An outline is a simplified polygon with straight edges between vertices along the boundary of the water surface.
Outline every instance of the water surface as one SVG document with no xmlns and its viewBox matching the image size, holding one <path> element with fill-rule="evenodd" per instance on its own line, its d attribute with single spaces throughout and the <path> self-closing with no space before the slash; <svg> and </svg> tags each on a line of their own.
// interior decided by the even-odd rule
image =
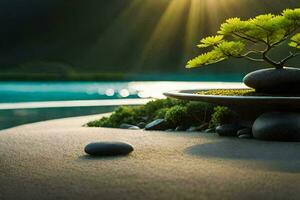
<svg viewBox="0 0 300 200">
<path fill-rule="evenodd" d="M 22 124 L 52 119 L 68 117 L 103 113 L 112 111 L 119 103 L 106 106 L 107 100 L 114 100 L 118 99 L 125 104 L 127 99 L 156 98 L 164 98 L 163 92 L 172 90 L 206 88 L 231 88 L 240 87 L 240 83 L 224 82 L 190 82 L 168 81 L 141 81 L 139 82 L 0 82 L 0 129 L 11 127 Z M 94 105 L 90 100 L 97 100 L 97 106 Z M 53 104 L 58 105 L 53 107 Z M 78 103 L 80 101 L 84 103 Z"/>
</svg>

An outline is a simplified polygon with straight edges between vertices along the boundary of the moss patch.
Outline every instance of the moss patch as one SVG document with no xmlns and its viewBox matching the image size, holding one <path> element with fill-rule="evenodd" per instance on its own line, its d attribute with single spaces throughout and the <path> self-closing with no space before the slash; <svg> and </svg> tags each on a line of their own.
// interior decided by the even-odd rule
<svg viewBox="0 0 300 200">
<path fill-rule="evenodd" d="M 201 102 L 194 102 L 184 101 L 168 98 L 164 99 L 152 101 L 142 106 L 122 106 L 118 108 L 113 112 L 111 116 L 102 118 L 98 120 L 94 121 L 88 123 L 87 126 L 92 127 L 106 127 L 119 128 L 121 124 L 125 123 L 137 126 L 140 122 L 147 123 L 151 122 L 157 119 L 165 119 L 168 124 L 169 128 L 175 128 L 179 126 L 185 127 L 198 126 L 209 123 L 211 128 L 213 128 L 217 125 L 227 120 L 229 121 L 233 119 L 230 111 L 224 107 L 216 107 L 212 104 Z"/>
<path fill-rule="evenodd" d="M 210 89 L 212 90 L 207 90 L 196 92 L 196 94 L 203 95 L 211 95 L 230 96 L 261 96 L 280 97 L 299 97 L 300 95 L 299 93 L 295 93 L 291 94 L 287 93 L 283 94 L 270 94 L 257 92 L 253 89 Z"/>
<path fill-rule="evenodd" d="M 204 95 L 214 95 L 231 96 L 255 96 L 259 94 L 260 93 L 256 93 L 254 89 L 210 89 L 212 90 L 201 91 L 197 92 L 197 94 Z"/>
<path fill-rule="evenodd" d="M 237 120 L 237 114 L 226 107 L 218 106 L 214 108 L 214 113 L 212 115 L 211 119 L 209 123 L 209 127 L 212 128 L 214 128 L 218 126 L 218 125 L 225 124 L 230 124 Z"/>
</svg>

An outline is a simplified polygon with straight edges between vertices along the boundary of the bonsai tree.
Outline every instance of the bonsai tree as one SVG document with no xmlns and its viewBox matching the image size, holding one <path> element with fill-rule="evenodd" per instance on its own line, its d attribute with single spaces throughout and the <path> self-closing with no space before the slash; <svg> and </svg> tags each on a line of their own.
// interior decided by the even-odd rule
<svg viewBox="0 0 300 200">
<path fill-rule="evenodd" d="M 216 36 L 212 36 L 202 39 L 198 47 L 201 48 L 210 48 L 210 50 L 187 62 L 187 68 L 191 68 L 216 63 L 222 61 L 231 57 L 236 58 L 244 58 L 252 61 L 265 62 L 277 69 L 282 69 L 290 59 L 300 55 L 299 48 L 300 50 L 300 33 L 298 32 L 300 25 L 300 8 L 295 9 L 287 9 L 283 11 L 281 15 L 266 14 L 257 16 L 257 17 L 246 20 L 242 20 L 239 18 L 231 18 L 221 25 L 220 30 Z M 269 52 L 282 44 L 292 46 L 295 50 L 279 60 L 275 60 L 269 56 Z"/>
</svg>

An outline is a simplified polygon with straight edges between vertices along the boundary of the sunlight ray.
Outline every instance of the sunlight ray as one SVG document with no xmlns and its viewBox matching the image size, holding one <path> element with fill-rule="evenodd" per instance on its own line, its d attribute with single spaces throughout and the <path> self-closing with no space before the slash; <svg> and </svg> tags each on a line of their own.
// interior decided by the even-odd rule
<svg viewBox="0 0 300 200">
<path fill-rule="evenodd" d="M 199 34 L 204 22 L 204 16 L 203 1 L 191 0 L 190 2 L 190 6 L 186 25 L 186 29 L 184 45 L 184 58 L 185 60 L 190 56 L 193 49 L 192 47 L 197 43 L 199 38 L 201 37 Z"/>
<path fill-rule="evenodd" d="M 132 0 L 129 5 L 126 6 L 122 11 L 115 19 L 107 29 L 106 31 L 102 33 L 99 37 L 99 41 L 101 42 L 101 39 L 105 38 L 106 35 L 109 35 L 113 33 L 114 32 L 119 32 L 115 30 L 117 29 L 123 29 L 123 30 L 129 29 L 132 27 L 134 27 L 134 23 L 128 24 L 125 23 L 132 15 L 134 13 L 136 13 L 136 11 L 139 11 L 141 6 L 143 3 L 143 1 L 141 0 Z M 124 24 L 126 24 L 126 29 L 123 28 L 125 28 Z M 130 32 L 128 31 L 124 31 L 128 33 Z M 123 34 L 125 33 L 123 32 L 122 32 Z M 136 24 L 136 21 L 135 22 Z"/>
<path fill-rule="evenodd" d="M 165 12 L 162 16 L 157 25 L 151 37 L 145 46 L 144 50 L 141 57 L 141 62 L 143 62 L 146 57 L 153 53 L 154 49 L 161 49 L 158 47 L 165 47 L 169 45 L 171 40 L 172 41 L 177 38 L 173 37 L 177 35 L 173 33 L 179 31 L 177 30 L 183 28 L 179 26 L 180 22 L 184 19 L 184 12 L 186 9 L 188 5 L 188 1 L 184 0 L 174 0 L 170 1 L 168 6 Z"/>
</svg>

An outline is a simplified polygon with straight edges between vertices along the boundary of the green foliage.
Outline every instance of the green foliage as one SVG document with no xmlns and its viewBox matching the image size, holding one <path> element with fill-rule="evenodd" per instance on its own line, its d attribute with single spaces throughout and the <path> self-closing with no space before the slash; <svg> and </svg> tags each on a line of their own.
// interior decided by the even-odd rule
<svg viewBox="0 0 300 200">
<path fill-rule="evenodd" d="M 174 106 L 167 111 L 165 115 L 165 118 L 168 123 L 174 127 L 185 124 L 187 117 L 186 119 L 187 114 L 187 110 L 185 106 L 177 105 L 175 106 Z"/>
<path fill-rule="evenodd" d="M 295 35 L 291 38 L 291 43 L 290 41 L 289 45 L 296 48 L 300 48 L 300 33 L 299 33 Z"/>
<path fill-rule="evenodd" d="M 88 127 L 114 127 L 112 123 L 111 122 L 109 117 L 105 117 L 101 118 L 101 120 L 98 120 L 92 121 L 88 123 L 87 124 Z"/>
<path fill-rule="evenodd" d="M 105 117 L 95 121 L 86 124 L 91 127 L 107 127 L 118 128 L 123 123 L 131 124 L 136 125 L 140 122 L 150 122 L 156 119 L 161 118 L 165 118 L 165 115 L 169 108 L 176 106 L 185 106 L 188 102 L 169 98 L 165 99 L 161 99 L 148 102 L 146 105 L 140 106 L 122 106 L 118 108 L 114 111 L 110 117 Z"/>
<path fill-rule="evenodd" d="M 186 105 L 187 117 L 189 122 L 193 125 L 198 125 L 202 123 L 209 122 L 214 111 L 214 107 L 212 104 L 201 102 L 190 102 Z"/>
<path fill-rule="evenodd" d="M 287 22 L 283 16 L 276 16 L 271 14 L 268 14 L 264 15 L 260 15 L 248 21 L 250 29 L 245 32 L 244 34 L 250 34 L 248 35 L 258 41 L 262 41 L 268 44 L 269 45 L 271 45 L 278 42 L 284 38 L 286 32 L 287 32 L 285 23 Z"/>
<path fill-rule="evenodd" d="M 248 23 L 245 21 L 243 21 L 239 18 L 230 18 L 226 20 L 226 22 L 221 25 L 220 30 L 219 32 L 218 30 L 218 34 L 220 34 L 224 36 L 233 34 L 234 36 L 234 33 L 239 33 L 248 31 L 250 28 L 250 23 Z"/>
<path fill-rule="evenodd" d="M 283 11 L 281 15 L 266 14 L 257 16 L 246 20 L 242 20 L 239 18 L 231 18 L 226 20 L 226 22 L 221 25 L 218 35 L 207 37 L 201 40 L 198 46 L 200 48 L 211 48 L 210 50 L 187 62 L 187 68 L 189 68 L 206 65 L 222 61 L 230 57 L 241 58 L 257 61 L 264 61 L 278 68 L 284 67 L 285 62 L 299 54 L 292 54 L 294 55 L 283 58 L 284 62 L 277 62 L 270 58 L 267 53 L 274 48 L 284 43 L 285 40 L 291 39 L 290 46 L 299 49 L 300 38 L 299 33 L 293 36 L 298 30 L 300 26 L 300 8 L 296 9 L 287 9 Z M 253 58 L 249 54 L 257 54 Z M 260 60 L 256 58 L 260 56 Z"/>
<path fill-rule="evenodd" d="M 212 51 L 202 54 L 199 56 L 189 61 L 188 62 L 186 67 L 189 68 L 193 68 L 202 65 L 208 65 L 210 64 L 219 62 L 226 59 L 227 57 L 223 56 L 225 55 L 221 53 L 223 52 L 213 50 Z"/>
<path fill-rule="evenodd" d="M 155 112 L 155 117 L 153 118 L 158 119 L 164 119 L 166 114 L 169 109 L 170 108 L 162 108 L 158 110 Z"/>
<path fill-rule="evenodd" d="M 217 36 L 213 36 L 207 37 L 201 40 L 201 43 L 198 45 L 196 45 L 200 48 L 203 48 L 213 46 L 215 46 L 221 42 L 222 42 L 224 36 L 222 35 L 215 35 Z"/>
<path fill-rule="evenodd" d="M 145 120 L 141 118 L 146 115 L 144 115 L 144 106 L 121 106 L 116 109 L 110 116 L 111 117 L 104 117 L 99 120 L 93 121 L 88 123 L 87 125 L 91 127 L 105 127 L 118 128 L 123 123 L 124 123 L 136 125 L 140 122 Z"/>
<path fill-rule="evenodd" d="M 300 8 L 296 8 L 298 9 L 287 9 L 283 11 L 283 16 L 287 19 L 295 23 L 296 23 L 300 24 Z"/>
<path fill-rule="evenodd" d="M 239 41 L 228 41 L 222 40 L 224 41 L 218 41 L 218 44 L 215 44 L 214 49 L 211 51 L 203 54 L 188 62 L 187 67 L 187 68 L 191 68 L 195 67 L 199 65 L 206 65 L 222 61 L 230 56 L 236 57 L 240 56 L 244 49 L 245 48 L 245 44 Z M 198 46 L 203 45 L 207 45 L 205 44 L 201 44 Z"/>
<path fill-rule="evenodd" d="M 183 125 L 184 126 L 201 125 L 201 124 L 209 122 L 214 111 L 214 106 L 211 104 L 200 102 L 194 102 L 182 101 L 168 98 L 164 99 L 152 101 L 143 106 L 123 106 L 118 108 L 114 111 L 110 117 L 105 117 L 95 121 L 89 122 L 87 125 L 91 127 L 107 127 L 118 128 L 122 123 L 126 123 L 136 125 L 141 122 L 150 122 L 156 119 L 165 119 L 171 126 L 175 127 Z"/>
<path fill-rule="evenodd" d="M 210 128 L 214 128 L 221 124 L 225 124 L 234 122 L 237 118 L 237 117 L 236 113 L 235 113 L 226 107 L 218 106 L 216 106 L 210 122 L 209 125 Z"/>
<path fill-rule="evenodd" d="M 231 56 L 235 57 L 236 56 L 240 56 L 245 47 L 245 44 L 239 41 L 223 41 L 217 46 L 217 50 L 221 52 L 227 57 Z"/>
<path fill-rule="evenodd" d="M 156 112 L 161 109 L 165 108 L 169 108 L 176 105 L 185 105 L 186 103 L 186 101 L 182 101 L 169 98 L 165 99 L 160 99 L 148 102 L 144 107 L 143 105 L 142 111 L 141 111 L 143 115 L 148 116 L 149 120 L 148 121 L 154 120 L 153 119 L 157 114 Z"/>
<path fill-rule="evenodd" d="M 198 67 L 196 66 L 203 65 L 208 65 L 214 63 L 219 62 L 227 58 L 222 52 L 214 50 L 211 51 L 203 54 L 189 61 L 188 62 L 186 67 L 189 68 Z"/>
<path fill-rule="evenodd" d="M 118 127 L 123 123 L 133 124 L 137 121 L 139 117 L 139 113 L 140 107 L 132 107 L 126 106 L 122 106 L 118 108 L 117 109 L 110 117 L 110 121 L 112 122 L 113 126 L 114 127 Z"/>
</svg>

